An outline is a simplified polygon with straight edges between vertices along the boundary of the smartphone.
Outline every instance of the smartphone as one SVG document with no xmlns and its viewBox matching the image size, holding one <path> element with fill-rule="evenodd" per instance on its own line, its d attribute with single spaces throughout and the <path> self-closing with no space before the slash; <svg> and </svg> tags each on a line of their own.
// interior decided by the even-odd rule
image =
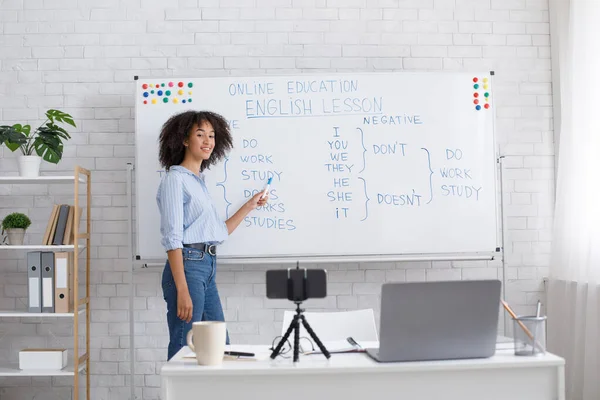
<svg viewBox="0 0 600 400">
<path fill-rule="evenodd" d="M 267 298 L 274 299 L 287 299 L 291 301 L 303 301 L 312 298 L 325 298 L 327 295 L 327 274 L 325 269 L 308 269 L 304 268 L 298 269 L 294 269 L 290 268 L 285 270 L 268 270 L 266 277 Z"/>
</svg>

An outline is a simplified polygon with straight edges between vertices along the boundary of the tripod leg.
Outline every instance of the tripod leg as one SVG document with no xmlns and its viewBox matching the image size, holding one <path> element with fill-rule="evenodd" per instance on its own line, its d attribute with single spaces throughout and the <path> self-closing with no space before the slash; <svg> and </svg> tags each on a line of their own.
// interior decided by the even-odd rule
<svg viewBox="0 0 600 400">
<path fill-rule="evenodd" d="M 281 350 L 281 349 L 285 343 L 288 339 L 292 331 L 297 325 L 298 327 L 298 315 L 295 315 L 282 339 L 281 339 L 279 343 L 273 351 L 270 357 L 271 359 L 275 359 Z"/>
<path fill-rule="evenodd" d="M 298 319 L 297 317 L 296 322 L 294 337 L 294 356 L 293 360 L 294 362 L 298 362 L 299 358 L 299 342 L 300 326 L 299 317 Z"/>
<path fill-rule="evenodd" d="M 309 334 L 312 338 L 317 344 L 320 350 L 327 359 L 331 358 L 330 354 L 323 344 L 312 329 L 306 320 L 304 316 L 305 315 L 300 315 L 301 320 L 303 325 Z"/>
</svg>

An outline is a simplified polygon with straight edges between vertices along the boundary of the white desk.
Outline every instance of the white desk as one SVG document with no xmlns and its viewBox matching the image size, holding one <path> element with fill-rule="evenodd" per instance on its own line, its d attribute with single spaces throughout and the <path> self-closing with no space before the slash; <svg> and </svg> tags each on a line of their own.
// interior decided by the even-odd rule
<svg viewBox="0 0 600 400">
<path fill-rule="evenodd" d="M 365 354 L 335 354 L 328 360 L 321 355 L 300 355 L 300 362 L 294 365 L 292 358 L 271 360 L 268 346 L 230 345 L 231 350 L 255 352 L 258 360 L 237 360 L 225 361 L 220 367 L 208 367 L 198 366 L 195 359 L 183 358 L 191 352 L 186 346 L 170 361 L 162 367 L 163 400 L 183 400 L 199 398 L 226 400 L 230 399 L 287 400 L 352 399 L 382 400 L 386 399 L 421 400 L 565 400 L 564 371 L 564 359 L 552 354 L 535 357 L 516 357 L 510 344 L 499 344 L 495 356 L 488 359 L 397 363 L 377 363 Z"/>
</svg>

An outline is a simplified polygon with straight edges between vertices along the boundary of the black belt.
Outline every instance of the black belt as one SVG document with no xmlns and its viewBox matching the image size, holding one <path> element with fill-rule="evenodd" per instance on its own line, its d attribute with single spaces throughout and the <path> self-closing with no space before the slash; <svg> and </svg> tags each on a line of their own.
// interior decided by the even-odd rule
<svg viewBox="0 0 600 400">
<path fill-rule="evenodd" d="M 213 256 L 217 255 L 216 254 L 216 245 L 212 245 L 204 243 L 194 243 L 190 244 L 185 244 L 182 246 L 197 249 L 205 252 Z"/>
</svg>

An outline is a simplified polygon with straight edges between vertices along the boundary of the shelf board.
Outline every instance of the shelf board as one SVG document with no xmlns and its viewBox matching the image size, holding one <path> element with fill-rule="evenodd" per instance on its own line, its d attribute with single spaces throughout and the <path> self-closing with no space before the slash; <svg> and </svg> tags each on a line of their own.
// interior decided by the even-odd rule
<svg viewBox="0 0 600 400">
<path fill-rule="evenodd" d="M 74 317 L 74 313 L 35 313 L 24 311 L 0 311 L 0 318 L 65 318 Z M 81 308 L 77 313 L 81 315 L 85 312 L 85 308 Z"/>
<path fill-rule="evenodd" d="M 51 251 L 73 251 L 75 246 L 73 245 L 0 245 L 0 250 L 30 250 Z M 79 245 L 79 248 L 85 248 L 85 245 Z"/>
<path fill-rule="evenodd" d="M 9 176 L 0 176 L 0 184 L 46 184 L 73 183 L 75 180 L 75 176 L 45 176 L 31 177 Z M 85 180 L 82 176 L 78 179 L 81 183 L 85 183 Z"/>
<path fill-rule="evenodd" d="M 70 365 L 65 368 L 61 370 L 23 370 L 19 369 L 18 364 L 12 364 L 10 365 L 0 365 L 0 376 L 19 376 L 23 377 L 28 376 L 74 376 L 74 369 L 73 365 Z M 85 363 L 83 363 L 78 366 L 78 371 L 80 372 L 85 369 Z"/>
</svg>

